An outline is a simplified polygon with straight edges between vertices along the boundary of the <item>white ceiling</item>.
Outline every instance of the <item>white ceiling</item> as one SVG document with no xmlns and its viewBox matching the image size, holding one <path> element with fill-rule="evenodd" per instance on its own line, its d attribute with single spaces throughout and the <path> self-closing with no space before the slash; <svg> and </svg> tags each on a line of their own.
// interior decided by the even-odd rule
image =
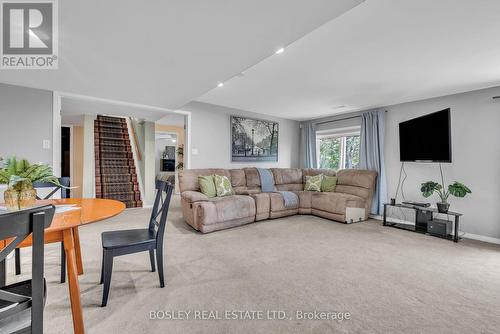
<svg viewBox="0 0 500 334">
<path fill-rule="evenodd" d="M 184 127 L 185 123 L 185 116 L 181 114 L 176 114 L 170 113 L 158 120 L 157 121 L 156 123 L 161 124 L 175 126 L 180 127 Z"/>
<path fill-rule="evenodd" d="M 285 52 L 267 59 L 244 73 L 244 77 L 236 77 L 197 99 L 203 102 L 288 118 L 301 120 L 354 110 L 383 106 L 500 85 L 500 0 L 368 0 L 340 17 L 328 23 L 286 48 Z"/>
<path fill-rule="evenodd" d="M 187 103 L 216 86 L 218 82 L 229 78 L 270 55 L 278 48 L 292 42 L 363 1 L 359 0 L 177 0 L 149 1 L 124 0 L 88 0 L 84 1 L 59 1 L 59 70 L 0 70 L 0 82 L 161 107 L 175 109 Z"/>
<path fill-rule="evenodd" d="M 62 123 L 67 125 L 72 124 L 82 124 L 83 120 L 83 115 L 110 115 L 135 118 L 154 122 L 161 119 L 163 120 L 172 119 L 173 123 L 178 123 L 180 119 L 184 120 L 184 117 L 172 111 L 167 111 L 151 108 L 121 103 L 117 103 L 113 101 L 94 100 L 85 98 L 75 97 L 69 97 L 63 96 L 61 99 L 61 113 Z"/>
</svg>

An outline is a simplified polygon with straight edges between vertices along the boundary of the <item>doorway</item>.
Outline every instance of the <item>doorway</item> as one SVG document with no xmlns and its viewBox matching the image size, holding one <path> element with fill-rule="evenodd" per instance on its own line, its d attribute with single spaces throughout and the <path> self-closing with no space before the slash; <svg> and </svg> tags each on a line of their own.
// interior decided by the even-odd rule
<svg viewBox="0 0 500 334">
<path fill-rule="evenodd" d="M 71 127 L 66 126 L 62 126 L 61 129 L 61 173 L 60 177 L 71 177 Z M 70 189 L 64 189 L 61 191 L 66 192 L 66 198 L 70 198 Z"/>
</svg>

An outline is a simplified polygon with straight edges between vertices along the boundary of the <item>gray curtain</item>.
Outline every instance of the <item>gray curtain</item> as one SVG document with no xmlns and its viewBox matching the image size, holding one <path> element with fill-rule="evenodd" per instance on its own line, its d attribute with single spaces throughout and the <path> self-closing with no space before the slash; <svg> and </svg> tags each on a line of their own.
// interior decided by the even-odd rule
<svg viewBox="0 0 500 334">
<path fill-rule="evenodd" d="M 380 215 L 383 211 L 383 203 L 387 201 L 387 189 L 384 159 L 384 144 L 385 122 L 385 111 L 370 111 L 362 114 L 362 118 L 360 142 L 360 155 L 359 168 L 364 169 L 373 170 L 378 172 L 377 183 L 372 205 L 372 214 Z"/>
<path fill-rule="evenodd" d="M 301 168 L 317 168 L 316 137 L 316 127 L 315 123 L 309 122 L 305 122 L 301 124 Z"/>
</svg>

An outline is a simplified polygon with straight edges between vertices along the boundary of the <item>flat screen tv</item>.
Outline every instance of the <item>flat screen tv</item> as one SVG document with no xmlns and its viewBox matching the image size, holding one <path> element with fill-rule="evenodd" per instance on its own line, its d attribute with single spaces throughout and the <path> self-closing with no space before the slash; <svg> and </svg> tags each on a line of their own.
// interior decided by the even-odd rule
<svg viewBox="0 0 500 334">
<path fill-rule="evenodd" d="M 400 161 L 405 162 L 452 162 L 450 115 L 450 108 L 443 110 L 403 122 L 399 123 L 400 153 Z"/>
</svg>

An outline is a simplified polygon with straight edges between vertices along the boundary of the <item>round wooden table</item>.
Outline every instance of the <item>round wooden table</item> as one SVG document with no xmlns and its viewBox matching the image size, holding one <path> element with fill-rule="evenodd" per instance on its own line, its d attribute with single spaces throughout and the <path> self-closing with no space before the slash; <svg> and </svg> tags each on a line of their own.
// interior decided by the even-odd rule
<svg viewBox="0 0 500 334">
<path fill-rule="evenodd" d="M 114 216 L 122 212 L 125 208 L 125 204 L 116 200 L 102 199 L 89 199 L 72 198 L 66 199 L 45 200 L 37 201 L 37 205 L 52 204 L 56 206 L 63 205 L 74 204 L 78 209 L 58 213 L 57 209 L 51 226 L 45 230 L 45 243 L 63 242 L 66 255 L 68 282 L 73 322 L 74 332 L 78 334 L 85 332 L 84 327 L 82 310 L 80 298 L 80 291 L 78 279 L 78 275 L 83 274 L 82 253 L 81 253 L 78 228 L 83 225 L 94 223 Z M 27 247 L 31 246 L 31 235 L 21 243 L 19 247 Z M 0 242 L 0 249 L 4 247 L 9 242 L 5 240 Z"/>
</svg>

